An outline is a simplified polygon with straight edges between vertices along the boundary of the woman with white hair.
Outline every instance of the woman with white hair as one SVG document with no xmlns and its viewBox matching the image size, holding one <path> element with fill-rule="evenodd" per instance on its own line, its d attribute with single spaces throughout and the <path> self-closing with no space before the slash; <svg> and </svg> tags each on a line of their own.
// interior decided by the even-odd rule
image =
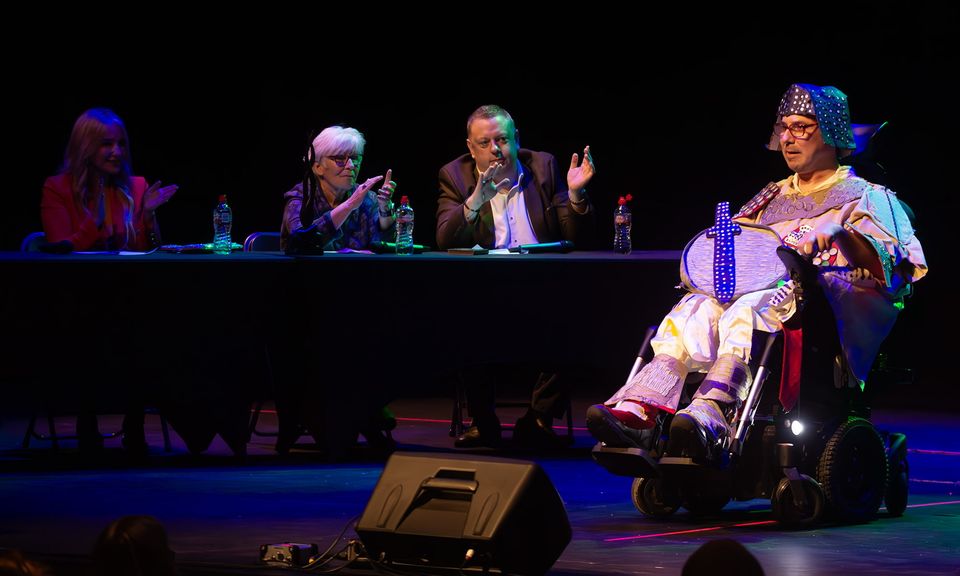
<svg viewBox="0 0 960 576">
<path fill-rule="evenodd" d="M 313 141 L 308 150 L 304 180 L 285 194 L 285 204 L 281 235 L 284 249 L 293 233 L 298 238 L 309 238 L 311 244 L 326 250 L 353 249 L 365 249 L 383 237 L 391 238 L 395 222 L 391 198 L 396 186 L 389 169 L 385 176 L 371 177 L 358 186 L 357 181 L 365 144 L 364 135 L 352 127 L 332 126 L 323 130 Z M 376 191 L 370 190 L 382 180 L 384 184 Z"/>
<path fill-rule="evenodd" d="M 393 236 L 395 223 L 391 197 L 396 187 L 388 168 L 385 176 L 372 177 L 358 185 L 357 180 L 365 144 L 364 136 L 353 127 L 332 126 L 323 130 L 313 141 L 307 152 L 303 182 L 286 193 L 281 238 L 286 252 L 308 254 L 317 250 L 334 251 L 343 249 L 366 250 L 373 243 Z M 278 405 L 285 405 L 283 419 L 306 426 L 319 445 L 328 447 L 331 457 L 339 457 L 357 437 L 357 433 L 363 434 L 371 448 L 381 452 L 391 451 L 394 443 L 389 432 L 397 423 L 388 408 L 383 383 L 373 365 L 341 365 L 335 362 L 313 361 L 301 365 L 297 359 L 289 359 L 305 371 L 304 378 L 309 381 L 325 381 L 327 385 L 301 387 L 296 399 L 278 398 Z M 333 349 L 342 344 L 336 337 L 319 328 L 312 335 L 321 335 L 322 344 L 312 341 L 302 341 L 301 358 L 316 358 L 316 346 Z M 278 452 L 285 453 L 297 438 L 282 433 L 277 443 Z M 307 306 L 322 308 L 322 304 L 311 298 Z M 376 190 L 372 189 L 382 181 L 382 186 Z"/>
</svg>

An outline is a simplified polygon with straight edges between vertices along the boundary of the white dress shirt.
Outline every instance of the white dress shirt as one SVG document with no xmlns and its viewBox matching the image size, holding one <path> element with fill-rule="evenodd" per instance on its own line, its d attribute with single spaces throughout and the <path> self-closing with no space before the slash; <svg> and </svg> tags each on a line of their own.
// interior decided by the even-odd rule
<svg viewBox="0 0 960 576">
<path fill-rule="evenodd" d="M 490 201 L 495 227 L 495 248 L 511 248 L 521 245 L 538 243 L 537 239 L 531 224 L 524 199 L 524 192 L 522 184 L 524 174 L 521 167 L 516 183 L 509 189 L 501 188 L 498 192 Z"/>
</svg>

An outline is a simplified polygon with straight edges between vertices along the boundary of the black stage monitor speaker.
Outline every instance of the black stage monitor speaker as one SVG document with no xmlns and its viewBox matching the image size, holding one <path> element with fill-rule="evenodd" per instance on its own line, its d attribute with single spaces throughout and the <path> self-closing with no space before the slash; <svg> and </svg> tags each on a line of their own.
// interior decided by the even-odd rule
<svg viewBox="0 0 960 576">
<path fill-rule="evenodd" d="M 431 568 L 469 571 L 478 568 L 510 574 L 544 574 L 555 562 L 571 539 L 571 528 L 561 499 L 544 471 L 533 462 L 454 455 L 428 455 L 395 453 L 388 461 L 356 529 L 364 548 L 372 561 L 416 568 L 424 572 Z"/>
</svg>

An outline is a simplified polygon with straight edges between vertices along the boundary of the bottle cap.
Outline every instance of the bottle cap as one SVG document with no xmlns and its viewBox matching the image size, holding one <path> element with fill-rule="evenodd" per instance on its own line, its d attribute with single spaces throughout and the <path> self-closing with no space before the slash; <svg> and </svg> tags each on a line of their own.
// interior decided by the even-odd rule
<svg viewBox="0 0 960 576">
<path fill-rule="evenodd" d="M 221 194 L 220 196 L 219 194 L 219 202 L 224 203 L 227 201 L 227 198 L 225 194 Z"/>
<path fill-rule="evenodd" d="M 408 204 L 408 196 L 404 195 L 401 198 L 401 204 Z"/>
</svg>

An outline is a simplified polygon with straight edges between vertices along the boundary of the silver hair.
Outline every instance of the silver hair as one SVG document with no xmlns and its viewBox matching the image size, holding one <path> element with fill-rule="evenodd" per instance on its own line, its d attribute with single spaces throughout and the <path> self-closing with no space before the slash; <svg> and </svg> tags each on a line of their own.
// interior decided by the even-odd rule
<svg viewBox="0 0 960 576">
<path fill-rule="evenodd" d="M 326 128 L 317 135 L 312 144 L 316 159 L 326 156 L 348 153 L 362 155 L 365 147 L 365 139 L 362 133 L 353 128 L 340 126 L 331 126 Z"/>
</svg>

